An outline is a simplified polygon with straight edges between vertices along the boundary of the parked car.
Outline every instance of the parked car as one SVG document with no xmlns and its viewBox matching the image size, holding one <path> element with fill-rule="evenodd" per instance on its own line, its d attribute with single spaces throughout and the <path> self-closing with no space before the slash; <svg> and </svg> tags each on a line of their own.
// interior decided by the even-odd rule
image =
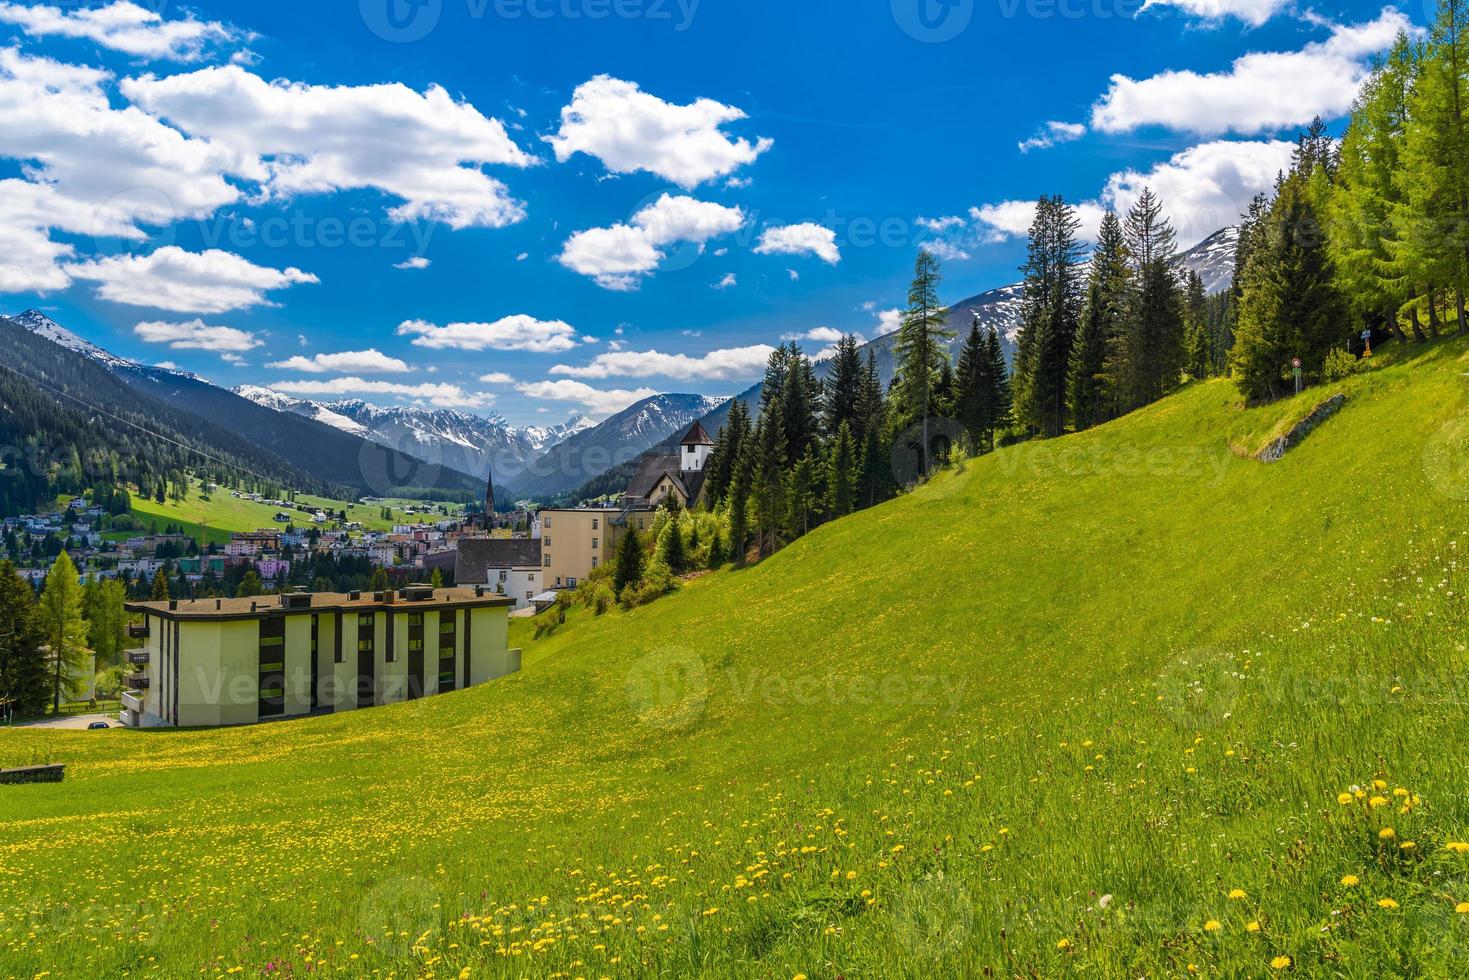
<svg viewBox="0 0 1469 980">
<path fill-rule="evenodd" d="M 88 730 L 108 729 L 112 727 L 107 721 L 94 721 L 87 726 Z"/>
</svg>

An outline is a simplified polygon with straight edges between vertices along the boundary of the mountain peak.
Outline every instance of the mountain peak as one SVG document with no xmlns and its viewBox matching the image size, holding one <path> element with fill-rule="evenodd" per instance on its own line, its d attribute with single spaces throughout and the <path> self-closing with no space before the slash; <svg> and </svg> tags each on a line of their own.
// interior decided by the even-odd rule
<svg viewBox="0 0 1469 980">
<path fill-rule="evenodd" d="M 86 340 L 60 325 L 39 310 L 33 308 L 8 318 L 30 332 L 63 347 L 110 366 L 126 365 L 130 363 Z"/>
</svg>

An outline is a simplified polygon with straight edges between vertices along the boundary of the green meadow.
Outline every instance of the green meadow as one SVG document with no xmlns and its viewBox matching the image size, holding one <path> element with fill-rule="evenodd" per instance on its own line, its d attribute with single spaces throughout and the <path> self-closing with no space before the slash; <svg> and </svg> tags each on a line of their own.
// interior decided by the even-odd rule
<svg viewBox="0 0 1469 980">
<path fill-rule="evenodd" d="M 862 977 L 1461 976 L 1469 974 L 1469 785 L 1463 552 L 1469 551 L 1469 344 L 1453 341 L 1375 357 L 1372 370 L 1282 403 L 1245 411 L 1229 382 L 1202 383 L 1099 430 L 966 461 L 898 500 L 821 528 L 757 567 L 705 575 L 652 605 L 598 617 L 578 608 L 555 635 L 532 644 L 530 623 L 514 626 L 528 650 L 524 672 L 479 689 L 344 716 L 226 731 L 0 732 L 0 764 L 44 757 L 69 765 L 63 785 L 0 788 L 0 976 L 642 976 Z M 1339 389 L 1348 405 L 1280 462 L 1264 466 L 1242 454 Z"/>
</svg>

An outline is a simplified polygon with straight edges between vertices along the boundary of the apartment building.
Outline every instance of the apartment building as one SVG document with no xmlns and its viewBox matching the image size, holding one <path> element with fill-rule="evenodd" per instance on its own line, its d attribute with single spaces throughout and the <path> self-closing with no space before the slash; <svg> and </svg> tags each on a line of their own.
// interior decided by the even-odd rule
<svg viewBox="0 0 1469 980">
<path fill-rule="evenodd" d="M 514 600 L 485 589 L 414 587 L 378 593 L 291 593 L 273 597 L 128 603 L 127 610 L 144 618 L 129 631 L 147 644 L 127 655 L 138 671 L 123 698 L 121 721 L 132 727 L 234 725 L 377 706 L 478 685 L 520 670 L 520 651 L 507 648 L 507 612 Z"/>
<path fill-rule="evenodd" d="M 546 588 L 573 588 L 588 577 L 591 571 L 613 560 L 620 536 L 628 526 L 645 530 L 651 520 L 651 511 L 646 509 L 630 510 L 619 507 L 551 510 L 541 510 L 541 563 L 544 571 L 542 584 Z"/>
</svg>

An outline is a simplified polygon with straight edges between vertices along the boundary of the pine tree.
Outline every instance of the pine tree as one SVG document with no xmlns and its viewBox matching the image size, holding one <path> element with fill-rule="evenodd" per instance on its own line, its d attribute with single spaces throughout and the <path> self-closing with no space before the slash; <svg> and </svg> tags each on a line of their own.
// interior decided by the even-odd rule
<svg viewBox="0 0 1469 980">
<path fill-rule="evenodd" d="M 800 350 L 795 342 L 791 342 L 786 353 L 786 378 L 782 395 L 781 414 L 785 439 L 784 469 L 791 469 L 809 451 L 814 451 L 818 444 L 820 435 L 821 384 L 817 379 L 810 361 Z"/>
<path fill-rule="evenodd" d="M 1124 223 L 1125 239 L 1133 274 L 1123 324 L 1121 347 L 1125 358 L 1124 387 L 1125 407 L 1129 410 L 1156 401 L 1179 384 L 1184 358 L 1184 328 L 1181 290 L 1173 264 L 1176 251 L 1174 230 L 1163 214 L 1163 203 L 1146 187 L 1135 204 L 1129 210 Z"/>
<path fill-rule="evenodd" d="M 759 552 L 763 558 L 773 553 L 779 547 L 779 538 L 785 517 L 785 490 L 783 473 L 785 438 L 781 403 L 775 402 L 761 415 L 754 439 L 751 497 L 759 530 Z"/>
<path fill-rule="evenodd" d="M 822 417 L 822 430 L 828 439 L 834 438 L 843 423 L 856 427 L 862 380 L 863 366 L 857 338 L 849 334 L 838 340 L 831 358 L 823 390 Z"/>
<path fill-rule="evenodd" d="M 684 538 L 678 517 L 668 521 L 659 538 L 659 557 L 673 575 L 681 574 L 686 570 L 687 558 Z"/>
<path fill-rule="evenodd" d="M 81 690 L 81 678 L 91 667 L 85 645 L 87 630 L 82 614 L 83 595 L 78 573 L 68 554 L 62 550 L 48 573 L 38 608 L 38 613 L 50 658 L 51 688 L 53 712 L 59 711 L 63 696 L 74 697 Z"/>
<path fill-rule="evenodd" d="M 786 478 L 785 494 L 787 519 L 786 526 L 789 537 L 793 539 L 809 532 L 821 500 L 815 453 L 809 449 L 791 470 Z"/>
<path fill-rule="evenodd" d="M 1208 306 L 1202 279 L 1196 270 L 1190 269 L 1187 275 L 1183 305 L 1185 325 L 1185 360 L 1184 369 L 1190 377 L 1197 380 L 1209 377 L 1212 363 L 1212 343 L 1210 335 Z"/>
<path fill-rule="evenodd" d="M 887 425 L 887 411 L 874 352 L 870 350 L 859 390 L 858 416 L 859 428 L 854 432 L 855 442 L 859 449 L 859 473 L 857 499 L 859 506 L 870 507 L 886 499 L 891 493 L 892 473 L 883 438 Z"/>
<path fill-rule="evenodd" d="M 236 598 L 249 598 L 263 595 L 265 591 L 264 583 L 255 570 L 251 569 L 244 574 L 236 588 Z M 386 574 L 383 575 L 383 588 L 376 588 L 377 577 L 375 572 L 373 580 L 373 592 L 379 592 L 386 591 Z M 376 571 L 381 572 L 382 568 Z"/>
<path fill-rule="evenodd" d="M 1079 323 L 1082 297 L 1079 270 L 1081 248 L 1075 237 L 1080 225 L 1074 210 L 1059 196 L 1040 198 L 1029 233 L 1026 263 L 1022 267 L 1025 288 L 1015 368 L 1015 406 L 1017 421 L 1030 431 L 1053 437 L 1064 432 L 1067 410 L 1067 385 L 1071 350 Z"/>
<path fill-rule="evenodd" d="M 430 580 L 430 585 L 435 589 L 439 589 L 444 587 L 444 578 L 441 569 L 435 567 Z"/>
<path fill-rule="evenodd" d="M 925 478 L 931 470 L 930 420 L 933 414 L 936 377 L 949 357 L 947 341 L 955 335 L 946 326 L 948 312 L 939 300 L 937 290 L 941 278 L 937 259 L 927 250 L 920 250 L 895 348 L 896 366 L 895 388 L 900 394 L 899 416 L 920 421 L 922 472 Z"/>
<path fill-rule="evenodd" d="M 955 386 L 955 418 L 964 427 L 970 454 L 976 456 L 984 452 L 985 433 L 988 426 L 986 390 L 986 373 L 988 369 L 984 335 L 981 329 L 979 316 L 975 313 L 970 331 L 961 350 Z"/>
<path fill-rule="evenodd" d="M 990 368 L 984 373 L 988 429 L 987 433 L 990 450 L 995 448 L 997 431 L 1009 425 L 1012 419 L 1012 378 L 1006 359 L 998 330 L 992 326 L 988 329 L 986 340 L 986 352 Z"/>
<path fill-rule="evenodd" d="M 736 464 L 740 459 L 751 428 L 748 410 L 744 402 L 735 399 L 731 404 L 727 422 L 720 430 L 705 466 L 707 496 L 712 507 L 723 503 L 731 485 Z"/>
<path fill-rule="evenodd" d="M 51 681 L 41 648 L 45 642 L 45 634 L 37 612 L 34 592 L 30 584 L 19 575 L 9 560 L 0 561 L 0 716 L 7 712 L 22 717 L 41 714 L 51 696 Z"/>
<path fill-rule="evenodd" d="M 841 518 L 851 513 L 854 507 L 857 478 L 856 463 L 856 448 L 853 441 L 850 424 L 844 419 L 831 442 L 826 465 L 826 512 L 833 518 Z"/>
<path fill-rule="evenodd" d="M 161 568 L 155 574 L 152 583 L 150 593 L 150 601 L 159 602 L 170 600 L 170 591 L 165 570 Z"/>
<path fill-rule="evenodd" d="M 645 558 L 642 543 L 637 532 L 629 527 L 619 541 L 615 559 L 613 578 L 613 590 L 620 597 L 625 589 L 630 586 L 635 587 L 642 581 L 645 567 Z"/>
</svg>

